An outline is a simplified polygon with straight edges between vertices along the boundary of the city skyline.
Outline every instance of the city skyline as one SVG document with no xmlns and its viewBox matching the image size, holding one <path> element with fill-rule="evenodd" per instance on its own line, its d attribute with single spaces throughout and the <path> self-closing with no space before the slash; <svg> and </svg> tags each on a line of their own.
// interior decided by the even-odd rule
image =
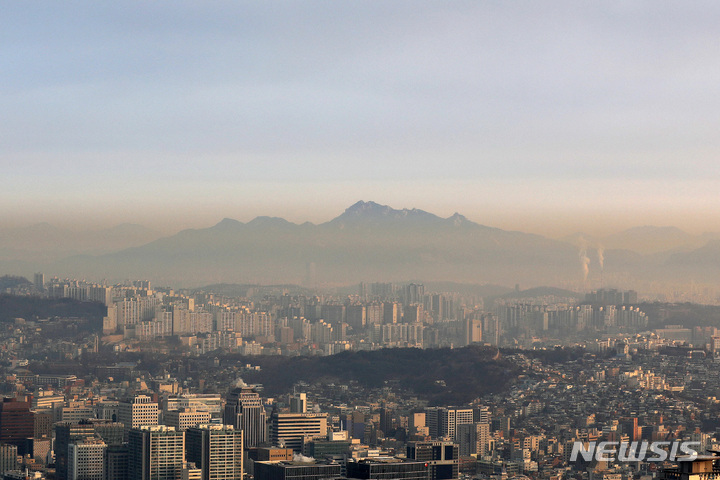
<svg viewBox="0 0 720 480">
<path fill-rule="evenodd" d="M 720 216 L 714 207 L 720 179 L 715 166 L 718 74 L 715 29 L 720 9 L 709 3 L 616 3 L 597 5 L 556 2 L 550 4 L 447 2 L 365 4 L 332 2 L 204 4 L 181 2 L 168 9 L 159 5 L 116 4 L 61 6 L 36 3 L 8 6 L 1 55 L 10 67 L 3 81 L 0 159 L 4 168 L 0 225 L 9 227 L 41 222 L 86 227 L 130 222 L 154 226 L 166 232 L 209 226 L 226 217 L 247 221 L 258 215 L 279 216 L 295 222 L 323 223 L 360 198 L 401 208 L 419 208 L 447 218 L 456 211 L 481 224 L 557 237 L 578 231 L 601 236 L 639 225 L 674 225 L 693 233 L 720 230 Z"/>
</svg>

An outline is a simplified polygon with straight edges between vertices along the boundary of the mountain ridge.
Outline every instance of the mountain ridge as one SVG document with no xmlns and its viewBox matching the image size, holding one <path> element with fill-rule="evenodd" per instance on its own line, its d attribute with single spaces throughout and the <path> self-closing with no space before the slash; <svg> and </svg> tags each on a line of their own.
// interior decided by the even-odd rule
<svg viewBox="0 0 720 480">
<path fill-rule="evenodd" d="M 174 285 L 193 287 L 212 283 L 276 284 L 293 283 L 309 287 L 320 285 L 338 286 L 365 281 L 393 281 L 416 278 L 445 282 L 537 286 L 553 284 L 584 290 L 598 284 L 641 289 L 636 283 L 677 278 L 715 282 L 710 265 L 720 264 L 720 249 L 714 248 L 712 233 L 691 236 L 674 227 L 643 226 L 620 232 L 615 238 L 626 239 L 670 235 L 670 239 L 657 238 L 658 245 L 671 245 L 675 249 L 640 253 L 606 241 L 608 237 L 597 239 L 580 234 L 559 240 L 525 232 L 505 230 L 476 223 L 457 212 L 446 218 L 415 208 L 397 209 L 371 201 L 360 200 L 327 222 L 298 224 L 279 217 L 258 216 L 246 223 L 226 217 L 210 227 L 185 230 L 111 252 L 73 252 L 61 259 L 13 259 L 14 250 L 0 247 L 0 267 L 25 266 L 21 273 L 28 274 L 41 268 L 62 276 L 109 278 L 146 278 Z M 677 239 L 701 240 L 698 248 L 689 243 L 676 247 Z"/>
<path fill-rule="evenodd" d="M 76 274 L 89 271 L 117 272 L 124 277 L 155 275 L 174 280 L 191 277 L 198 282 L 273 283 L 306 283 L 310 281 L 308 271 L 313 264 L 318 277 L 335 284 L 403 277 L 484 283 L 497 280 L 497 273 L 506 269 L 508 262 L 534 265 L 539 274 L 554 275 L 554 266 L 575 261 L 575 249 L 561 242 L 536 235 L 507 231 L 478 224 L 457 213 L 446 219 L 419 209 L 398 209 L 372 202 L 358 201 L 330 221 L 317 225 L 306 223 L 299 225 L 280 218 L 260 216 L 246 223 L 227 218 L 208 228 L 184 230 L 175 235 L 160 238 L 146 244 L 103 255 L 68 258 L 56 264 L 58 269 Z M 526 265 L 507 269 L 502 275 L 516 275 L 526 269 Z"/>
</svg>

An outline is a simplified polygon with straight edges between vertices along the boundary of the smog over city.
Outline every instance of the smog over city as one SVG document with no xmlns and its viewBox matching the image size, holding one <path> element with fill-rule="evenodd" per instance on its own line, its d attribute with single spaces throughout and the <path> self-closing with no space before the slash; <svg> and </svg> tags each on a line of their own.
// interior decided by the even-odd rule
<svg viewBox="0 0 720 480">
<path fill-rule="evenodd" d="M 703 1 L 345 1 L 5 2 L 0 13 L 0 337 L 0 480 L 712 480 L 720 477 L 720 107 L 720 4 Z"/>
</svg>

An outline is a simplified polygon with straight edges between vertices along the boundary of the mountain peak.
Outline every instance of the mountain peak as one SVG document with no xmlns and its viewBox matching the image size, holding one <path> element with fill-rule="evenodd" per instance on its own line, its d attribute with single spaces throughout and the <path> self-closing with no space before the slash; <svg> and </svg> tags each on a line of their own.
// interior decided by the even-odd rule
<svg viewBox="0 0 720 480">
<path fill-rule="evenodd" d="M 381 205 L 375 202 L 371 201 L 366 202 L 361 200 L 346 209 L 343 215 L 352 215 L 359 216 L 357 215 L 378 214 L 386 214 L 394 210 L 390 207 L 385 205 Z"/>
<path fill-rule="evenodd" d="M 387 228 L 404 227 L 423 228 L 442 225 L 446 220 L 428 212 L 415 208 L 398 210 L 386 205 L 382 205 L 372 201 L 359 201 L 348 208 L 339 216 L 327 223 L 342 228 L 353 226 L 357 228 L 364 227 L 383 227 Z"/>
<path fill-rule="evenodd" d="M 452 216 L 447 219 L 452 225 L 456 226 L 460 226 L 471 223 L 465 216 L 460 214 L 456 211 Z"/>
<path fill-rule="evenodd" d="M 237 220 L 225 217 L 227 218 L 224 218 L 212 228 L 219 229 L 234 229 L 239 227 L 243 225 L 242 223 Z"/>
</svg>

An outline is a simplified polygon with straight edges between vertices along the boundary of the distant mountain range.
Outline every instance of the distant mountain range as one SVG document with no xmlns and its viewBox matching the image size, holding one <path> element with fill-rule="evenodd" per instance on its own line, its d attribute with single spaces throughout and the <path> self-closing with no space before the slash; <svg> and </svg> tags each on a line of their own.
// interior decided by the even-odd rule
<svg viewBox="0 0 720 480">
<path fill-rule="evenodd" d="M 603 284 L 629 288 L 640 282 L 669 281 L 715 281 L 720 260 L 720 242 L 714 234 L 693 236 L 672 227 L 638 227 L 603 238 L 593 238 L 580 234 L 558 240 L 531 234 L 489 227 L 471 221 L 457 213 L 447 219 L 419 209 L 397 209 L 371 202 L 359 201 L 328 222 L 317 225 L 310 223 L 296 224 L 277 217 L 258 217 L 246 223 L 226 218 L 210 228 L 184 230 L 174 235 L 160 238 L 157 233 L 139 226 L 126 225 L 107 230 L 73 233 L 44 224 L 13 231 L 0 231 L 0 273 L 28 274 L 38 269 L 65 276 L 120 280 L 128 278 L 148 278 L 159 284 L 193 287 L 216 283 L 258 284 L 345 285 L 363 281 L 407 281 L 411 279 L 430 281 L 523 286 L 556 285 L 577 290 Z"/>
<path fill-rule="evenodd" d="M 159 239 L 144 245 L 105 255 L 71 257 L 55 264 L 54 269 L 74 275 L 99 275 L 106 278 L 149 277 L 172 284 L 193 285 L 222 282 L 276 284 L 289 282 L 310 285 L 317 283 L 344 284 L 362 281 L 398 281 L 411 278 L 483 283 L 492 279 L 494 283 L 507 283 L 531 273 L 533 278 L 551 281 L 560 276 L 579 274 L 576 248 L 568 244 L 536 235 L 505 231 L 476 224 L 457 214 L 445 219 L 421 210 L 398 210 L 371 202 L 357 202 L 335 219 L 319 225 L 307 223 L 298 225 L 279 218 L 259 217 L 247 223 L 226 219 L 209 228 L 184 230 L 176 235 Z"/>
</svg>

